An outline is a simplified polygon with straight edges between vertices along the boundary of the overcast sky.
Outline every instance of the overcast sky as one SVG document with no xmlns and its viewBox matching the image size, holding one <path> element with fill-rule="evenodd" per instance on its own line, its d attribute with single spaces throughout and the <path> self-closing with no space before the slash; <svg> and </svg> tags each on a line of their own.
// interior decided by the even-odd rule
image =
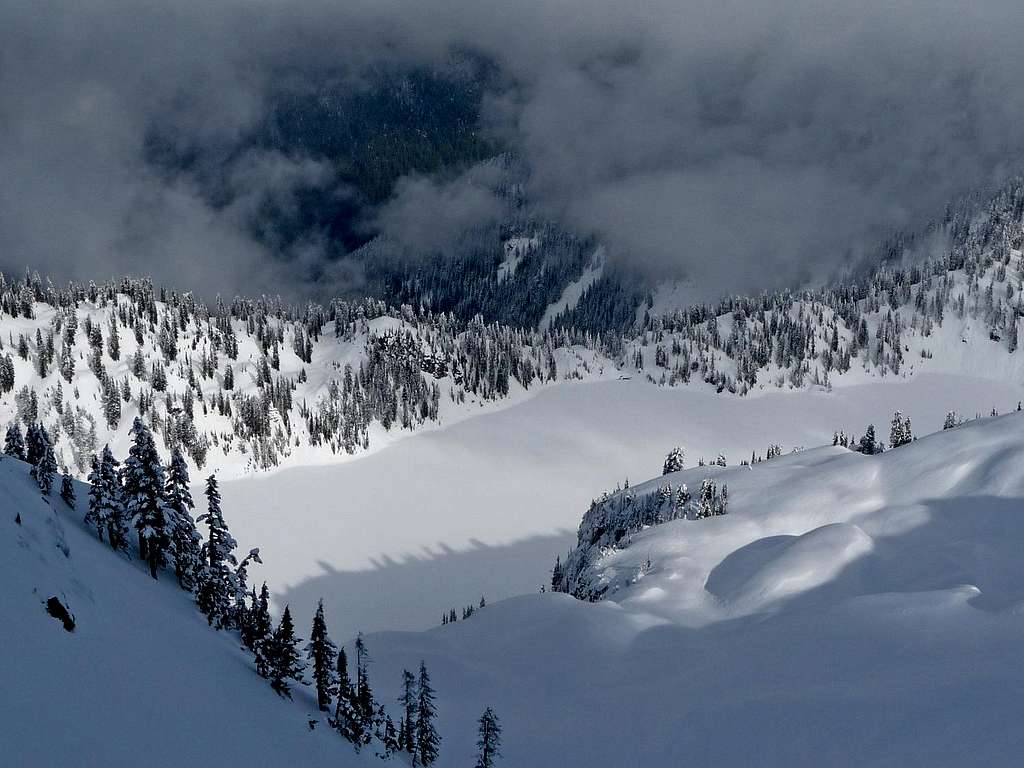
<svg viewBox="0 0 1024 768">
<path fill-rule="evenodd" d="M 326 265 L 316 233 L 282 255 L 253 240 L 245 223 L 264 199 L 286 207 L 297 188 L 331 184 L 330 167 L 295 153 L 250 152 L 235 160 L 229 176 L 230 205 L 210 207 L 189 174 L 161 175 L 143 158 L 143 138 L 157 121 L 200 145 L 228 145 L 263 115 L 265 94 L 282 76 L 311 82 L 339 66 L 353 72 L 375 61 L 434 64 L 454 50 L 478 51 L 497 62 L 513 86 L 485 99 L 484 125 L 520 153 L 532 170 L 529 195 L 552 215 L 578 231 L 601 235 L 613 256 L 660 273 L 689 276 L 714 291 L 748 290 L 819 277 L 891 230 L 940 213 L 945 202 L 973 187 L 991 184 L 1018 170 L 1024 147 L 1024 11 L 1020 3 L 935 0 L 846 2 L 690 0 L 525 0 L 492 4 L 484 0 L 229 0 L 225 2 L 9 2 L 0 4 L 0 264 L 20 270 L 25 264 L 60 277 L 103 278 L 128 272 L 223 292 L 298 289 L 304 276 L 318 273 L 327 284 L 351 285 L 359 276 L 347 265 Z M 423 221 L 463 222 L 498 210 L 472 185 L 417 178 L 403 181 L 376 221 L 400 236 L 424 231 Z"/>
</svg>

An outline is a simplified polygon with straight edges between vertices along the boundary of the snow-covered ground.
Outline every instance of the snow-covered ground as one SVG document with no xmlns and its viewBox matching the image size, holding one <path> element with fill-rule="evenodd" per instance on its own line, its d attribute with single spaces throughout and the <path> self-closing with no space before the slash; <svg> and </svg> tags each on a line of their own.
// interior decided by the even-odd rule
<svg viewBox="0 0 1024 768">
<path fill-rule="evenodd" d="M 394 702 L 402 670 L 425 660 L 438 690 L 441 768 L 473 764 L 476 717 L 492 705 L 504 725 L 503 765 L 556 766 L 780 765 L 1010 765 L 1024 760 L 1024 738 L 1015 716 L 1024 682 L 1024 584 L 1019 545 L 1024 538 L 1024 413 L 969 422 L 871 458 L 829 446 L 788 454 L 753 467 L 693 468 L 670 477 L 695 487 L 710 473 L 730 486 L 729 515 L 650 527 L 596 561 L 590 575 L 613 585 L 608 600 L 590 605 L 559 594 L 529 594 L 490 603 L 467 620 L 421 632 L 378 632 L 366 636 L 377 699 Z M 13 765 L 135 765 L 228 764 L 360 765 L 338 735 L 323 727 L 307 730 L 308 690 L 291 703 L 276 698 L 230 635 L 214 632 L 168 577 L 156 584 L 137 565 L 114 554 L 82 528 L 85 488 L 79 485 L 79 510 L 41 499 L 23 464 L 6 458 L 0 461 L 1 678 L 8 695 L 0 696 L 5 758 Z M 225 511 L 241 539 L 252 535 L 250 512 L 295 474 L 294 494 L 279 498 L 263 544 L 268 564 L 254 576 L 286 574 L 291 563 L 314 563 L 290 547 L 367 559 L 374 556 L 375 525 L 423 541 L 455 529 L 458 518 L 517 540 L 517 513 L 540 522 L 549 510 L 536 502 L 612 465 L 635 471 L 634 494 L 657 490 L 666 443 L 683 442 L 693 456 L 723 449 L 730 458 L 773 442 L 810 445 L 831 437 L 832 423 L 883 425 L 894 407 L 903 406 L 920 434 L 938 427 L 949 408 L 973 415 L 969 401 L 1015 406 L 1016 388 L 960 377 L 922 376 L 819 395 L 777 392 L 754 398 L 731 398 L 617 382 L 552 388 L 518 406 L 405 440 L 362 460 L 224 484 Z M 332 635 L 344 639 L 360 610 L 399 625 L 415 623 L 417 600 L 459 606 L 477 593 L 456 594 L 457 573 L 474 565 L 455 553 L 451 570 L 410 567 L 410 576 L 357 579 L 346 573 L 320 575 Z M 50 594 L 68 603 L 79 624 L 71 635 L 44 611 Z M 358 494 L 359 478 L 330 479 L 359 468 L 380 473 L 378 485 Z M 433 494 L 453 500 L 448 519 L 418 511 Z M 493 548 L 481 555 L 477 575 L 512 567 Z M 318 590 L 300 587 L 286 593 L 293 606 L 307 614 Z M 586 502 L 575 500 L 546 530 L 576 524 Z M 571 457 L 542 473 L 553 456 Z"/>
<path fill-rule="evenodd" d="M 0 461 L 0 629 L 0 722 L 1 764 L 8 766 L 73 766 L 105 768 L 136 765 L 159 766 L 273 765 L 322 766 L 360 765 L 374 758 L 358 759 L 339 735 L 321 726 L 310 733 L 306 715 L 317 708 L 305 690 L 297 691 L 294 703 L 281 699 L 254 673 L 250 659 L 239 648 L 238 637 L 212 631 L 187 595 L 173 583 L 173 575 L 154 583 L 140 565 L 115 554 L 82 527 L 88 489 L 77 484 L 78 511 L 69 510 L 55 490 L 47 503 L 22 463 L 6 457 Z M 69 607 L 77 623 L 71 634 L 46 612 L 45 602 L 54 595 Z"/>
<path fill-rule="evenodd" d="M 482 593 L 490 600 L 537 591 L 548 579 L 553 560 L 575 542 L 575 531 L 590 500 L 628 478 L 634 483 L 660 471 L 665 454 L 675 445 L 685 446 L 689 466 L 724 451 L 731 466 L 776 442 L 784 450 L 830 443 L 835 429 L 859 435 L 872 422 L 884 441 L 893 410 L 903 409 L 919 434 L 939 430 L 949 409 L 968 417 L 1012 410 L 1024 393 L 1019 385 L 961 376 L 923 374 L 909 380 L 891 378 L 827 392 L 770 390 L 755 396 L 735 397 L 696 388 L 658 388 L 639 380 L 565 383 L 544 390 L 512 407 L 491 411 L 442 429 L 415 434 L 373 454 L 343 464 L 296 468 L 224 483 L 225 514 L 243 548 L 261 546 L 266 564 L 258 572 L 271 583 L 279 599 L 308 612 L 322 596 L 342 634 L 383 629 L 421 629 L 437 623 L 443 610 L 477 601 Z"/>
<path fill-rule="evenodd" d="M 731 492 L 730 515 L 698 521 L 676 521 L 651 528 L 599 562 L 596 573 L 622 583 L 612 600 L 588 605 L 562 595 L 528 595 L 490 606 L 470 619 L 423 633 L 387 633 L 367 638 L 385 681 L 409 658 L 426 657 L 438 681 L 450 764 L 468 764 L 472 751 L 471 734 L 457 725 L 486 703 L 505 719 L 505 764 L 537 766 L 804 765 L 1014 765 L 1024 760 L 1024 736 L 1016 714 L 1024 682 L 1019 650 L 1024 640 L 1024 579 L 1020 565 L 1024 487 L 1024 415 L 1015 413 L 945 431 L 873 458 L 826 446 L 753 467 L 716 470 Z M 709 471 L 701 469 L 674 478 L 694 485 Z M 650 560 L 645 576 L 622 580 Z M 659 487 L 660 476 L 635 492 Z"/>
</svg>

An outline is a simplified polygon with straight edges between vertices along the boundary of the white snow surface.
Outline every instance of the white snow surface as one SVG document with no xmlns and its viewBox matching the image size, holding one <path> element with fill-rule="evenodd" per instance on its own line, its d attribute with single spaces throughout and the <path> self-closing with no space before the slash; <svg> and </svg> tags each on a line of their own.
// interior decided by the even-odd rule
<svg viewBox="0 0 1024 768">
<path fill-rule="evenodd" d="M 1015 716 L 1024 678 L 1019 658 L 1024 636 L 1024 582 L 1019 547 L 1024 537 L 1024 414 L 978 419 L 872 458 L 834 447 L 808 449 L 750 467 L 691 468 L 670 478 L 696 487 L 709 474 L 730 487 L 730 515 L 699 521 L 676 521 L 647 529 L 596 562 L 592 575 L 611 584 L 610 599 L 591 605 L 557 594 L 530 594 L 490 603 L 468 620 L 422 632 L 369 633 L 373 687 L 380 701 L 395 702 L 401 670 L 426 661 L 437 689 L 443 768 L 473 764 L 476 719 L 486 705 L 494 708 L 504 724 L 503 765 L 604 767 L 706 765 L 1010 765 L 1024 760 L 1024 736 Z M 256 675 L 231 635 L 213 632 L 168 575 L 159 584 L 80 528 L 86 489 L 78 485 L 79 510 L 41 500 L 21 462 L 0 460 L 0 599 L 5 760 L 14 765 L 134 765 L 145 748 L 152 764 L 343 765 L 363 760 L 322 725 L 310 734 L 304 722 L 313 705 L 306 690 L 292 703 L 278 699 Z M 956 398 L 997 394 L 985 384 L 961 378 L 924 377 L 814 397 L 776 392 L 759 398 L 692 401 L 694 443 L 740 439 L 714 419 L 727 415 L 763 442 L 783 424 L 808 438 L 823 431 L 821 413 L 845 404 L 844 418 L 859 420 L 907 400 L 919 434 Z M 538 409 L 527 427 L 545 424 L 545 406 L 565 411 L 566 397 L 607 411 L 601 427 L 539 452 L 536 463 L 574 447 L 583 450 L 568 465 L 636 447 L 600 441 L 624 427 L 631 414 L 631 383 L 622 382 L 615 410 L 607 396 L 619 382 L 552 390 L 519 406 Z M 302 499 L 281 507 L 269 551 L 328 496 L 323 481 L 308 477 Z M 516 408 L 465 422 L 463 480 L 474 475 L 472 428 L 495 434 L 499 414 L 512 421 Z M 69 635 L 43 609 L 51 593 L 69 603 L 79 627 Z M 569 433 L 593 415 L 582 410 L 528 437 L 545 447 L 559 427 Z M 401 589 L 366 582 L 367 603 L 404 603 Z M 360 509 L 343 541 L 370 541 L 363 527 L 381 515 Z M 445 437 L 446 429 L 405 440 L 376 457 Z M 327 605 L 334 637 L 344 638 L 347 619 L 336 605 Z M 472 482 L 446 489 L 465 514 L 474 506 L 460 493 Z M 511 465 L 495 499 L 508 492 L 523 467 Z M 414 512 L 421 499 L 414 476 L 404 494 Z M 527 484 L 542 499 L 553 472 Z M 237 495 L 225 491 L 225 509 L 245 510 Z M 665 480 L 632 485 L 635 493 L 654 492 Z M 356 506 L 339 483 L 336 503 Z M 672 398 L 688 390 L 652 390 Z M 343 467 L 371 466 L 372 457 Z"/>
<path fill-rule="evenodd" d="M 0 722 L 1 764 L 8 766 L 74 766 L 78 767 L 259 765 L 340 766 L 380 762 L 367 755 L 357 756 L 346 742 L 322 723 L 311 733 L 306 721 L 317 705 L 306 689 L 296 690 L 294 702 L 279 698 L 255 672 L 249 655 L 240 650 L 238 636 L 211 630 L 187 594 L 178 589 L 171 573 L 155 583 L 141 565 L 117 554 L 84 529 L 82 521 L 87 505 L 87 487 L 76 482 L 78 510 L 68 509 L 55 490 L 49 500 L 42 498 L 24 463 L 6 457 L 0 460 L 0 637 Z M 71 634 L 46 612 L 45 601 L 53 595 L 68 606 L 77 623 Z M 298 635 L 308 637 L 308 630 L 300 625 Z"/>
<path fill-rule="evenodd" d="M 225 515 L 243 550 L 259 545 L 266 564 L 256 571 L 272 585 L 279 608 L 285 601 L 307 613 L 321 596 L 343 635 L 386 629 L 422 629 L 435 625 L 447 608 L 537 591 L 547 581 L 555 558 L 575 543 L 575 532 L 590 500 L 624 480 L 638 481 L 659 471 L 666 452 L 675 445 L 685 446 L 688 467 L 724 451 L 731 465 L 778 442 L 784 450 L 830 443 L 834 429 L 860 434 L 872 421 L 884 441 L 893 410 L 902 409 L 920 434 L 940 429 L 948 409 L 967 416 L 1014 409 L 1024 393 L 1020 386 L 961 376 L 921 374 L 909 380 L 892 378 L 833 390 L 774 390 L 738 398 L 695 387 L 657 387 L 640 380 L 558 384 L 504 409 L 490 410 L 442 429 L 416 434 L 355 461 L 332 465 L 293 468 L 223 483 Z"/>
<path fill-rule="evenodd" d="M 694 484 L 710 473 L 730 486 L 730 515 L 698 521 L 677 521 L 650 528 L 597 563 L 596 575 L 617 585 L 612 599 L 589 605 L 558 594 L 523 596 L 489 606 L 468 620 L 424 633 L 385 633 L 368 637 L 377 669 L 387 681 L 411 658 L 425 657 L 438 684 L 449 765 L 470 764 L 473 734 L 457 726 L 486 704 L 494 707 L 505 723 L 505 764 L 537 766 L 797 766 L 1014 765 L 1024 761 L 1024 735 L 1015 716 L 1024 681 L 1019 650 L 1024 639 L 1024 576 L 1019 563 L 1024 534 L 1024 415 L 1015 413 L 936 434 L 873 458 L 829 446 L 786 456 L 753 467 L 688 470 L 676 479 Z M 634 489 L 653 492 L 663 481 L 659 477 Z"/>
</svg>

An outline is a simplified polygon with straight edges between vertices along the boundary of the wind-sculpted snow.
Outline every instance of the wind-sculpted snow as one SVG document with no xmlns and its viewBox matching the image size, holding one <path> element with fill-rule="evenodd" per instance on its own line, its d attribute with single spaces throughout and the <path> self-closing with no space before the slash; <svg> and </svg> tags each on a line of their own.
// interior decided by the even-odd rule
<svg viewBox="0 0 1024 768">
<path fill-rule="evenodd" d="M 444 717 L 455 723 L 486 702 L 506 724 L 505 759 L 509 765 L 617 767 L 693 764 L 726 766 L 1011 765 L 1024 761 L 1024 738 L 1016 716 L 1024 675 L 1018 660 L 1024 637 L 1024 585 L 1019 554 L 1024 535 L 1024 414 L 1014 413 L 945 430 L 873 457 L 830 446 L 782 456 L 751 467 L 693 468 L 669 477 L 695 485 L 708 473 L 731 489 L 728 515 L 655 523 L 595 552 L 583 580 L 602 589 L 604 599 L 589 604 L 560 594 L 527 596 L 490 605 L 469 619 L 423 634 L 371 634 L 377 668 L 392 670 L 408 657 L 424 654 L 452 694 L 440 700 Z M 453 725 L 447 748 L 465 762 L 471 756 L 471 734 Z M 665 477 L 629 488 L 637 498 L 658 494 Z"/>
</svg>

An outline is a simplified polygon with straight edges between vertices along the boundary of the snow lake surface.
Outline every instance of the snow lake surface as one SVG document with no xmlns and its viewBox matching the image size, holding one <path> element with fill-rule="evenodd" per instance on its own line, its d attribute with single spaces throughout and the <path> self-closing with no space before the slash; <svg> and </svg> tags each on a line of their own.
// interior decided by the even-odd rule
<svg viewBox="0 0 1024 768">
<path fill-rule="evenodd" d="M 880 440 L 887 441 L 892 411 L 902 409 L 919 435 L 939 430 L 949 409 L 969 418 L 1015 409 L 1024 389 L 1014 384 L 943 374 L 920 374 L 914 377 L 838 388 L 833 391 L 771 391 L 747 397 L 720 395 L 694 388 L 660 388 L 640 380 L 558 384 L 518 404 L 443 428 L 413 435 L 357 460 L 335 465 L 300 467 L 223 483 L 224 511 L 241 547 L 261 546 L 266 564 L 254 572 L 255 580 L 267 579 L 280 607 L 287 602 L 304 618 L 322 596 L 339 637 L 351 637 L 357 630 L 422 629 L 439 623 L 441 612 L 451 607 L 534 592 L 548 582 L 554 558 L 574 543 L 576 529 L 591 499 L 628 477 L 634 484 L 659 473 L 665 454 L 675 445 L 685 446 L 688 467 L 724 451 L 731 466 L 776 442 L 783 450 L 829 444 L 836 429 L 860 435 L 873 422 Z"/>
</svg>

